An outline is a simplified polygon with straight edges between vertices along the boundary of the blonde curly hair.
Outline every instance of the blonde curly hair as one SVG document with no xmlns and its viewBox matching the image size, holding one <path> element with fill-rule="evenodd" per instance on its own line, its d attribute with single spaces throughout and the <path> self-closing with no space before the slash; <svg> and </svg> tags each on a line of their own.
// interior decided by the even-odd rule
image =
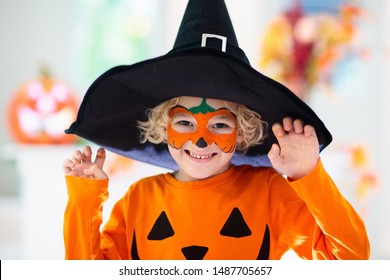
<svg viewBox="0 0 390 280">
<path fill-rule="evenodd" d="M 237 128 L 238 134 L 242 136 L 242 141 L 238 142 L 236 149 L 239 152 L 244 153 L 252 146 L 261 144 L 266 135 L 267 122 L 261 120 L 261 116 L 244 105 L 227 101 L 224 101 L 227 109 L 228 109 L 236 116 Z M 167 143 L 165 135 L 166 128 L 170 120 L 169 113 L 171 109 L 179 103 L 179 97 L 165 101 L 153 108 L 146 111 L 147 121 L 139 121 L 137 122 L 140 133 L 140 142 L 144 143 L 148 141 L 155 144 Z"/>
</svg>

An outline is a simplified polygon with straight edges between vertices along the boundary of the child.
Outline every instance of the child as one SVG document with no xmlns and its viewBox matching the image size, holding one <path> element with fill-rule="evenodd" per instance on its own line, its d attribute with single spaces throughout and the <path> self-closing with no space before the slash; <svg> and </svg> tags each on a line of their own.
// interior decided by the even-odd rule
<svg viewBox="0 0 390 280">
<path fill-rule="evenodd" d="M 94 161 L 90 147 L 77 151 L 63 165 L 67 183 L 69 198 L 65 215 L 64 236 L 67 259 L 280 259 L 287 250 L 292 249 L 301 257 L 307 259 L 367 259 L 369 255 L 369 244 L 364 224 L 352 207 L 342 196 L 322 165 L 318 152 L 331 142 L 331 136 L 316 115 L 287 89 L 252 69 L 237 44 L 223 1 L 200 1 L 190 0 L 173 51 L 168 55 L 128 67 L 120 67 L 110 70 L 97 80 L 85 97 L 77 120 L 68 130 L 118 153 L 161 166 L 174 166 L 170 160 L 177 164 L 172 173 L 161 174 L 142 179 L 131 186 L 123 198 L 115 204 L 109 220 L 101 232 L 102 204 L 108 197 L 108 177 L 104 171 L 105 149 L 100 148 Z M 214 46 L 202 41 L 200 49 L 192 46 L 191 34 L 198 34 L 196 20 L 220 30 L 211 36 L 223 41 L 221 51 L 216 51 Z M 141 139 L 134 142 L 135 128 L 140 130 Z M 142 117 L 147 107 L 147 118 Z"/>
</svg>

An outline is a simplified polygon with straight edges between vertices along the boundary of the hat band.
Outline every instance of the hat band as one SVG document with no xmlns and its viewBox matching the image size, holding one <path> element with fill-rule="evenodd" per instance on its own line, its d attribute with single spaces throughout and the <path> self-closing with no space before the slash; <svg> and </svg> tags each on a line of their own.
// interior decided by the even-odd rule
<svg viewBox="0 0 390 280">
<path fill-rule="evenodd" d="M 222 52 L 226 52 L 227 41 L 227 37 L 220 35 L 207 33 L 203 33 L 202 36 L 201 47 L 206 47 L 207 45 L 207 39 L 210 38 L 214 38 L 218 39 L 222 41 L 222 45 L 221 48 Z"/>
</svg>

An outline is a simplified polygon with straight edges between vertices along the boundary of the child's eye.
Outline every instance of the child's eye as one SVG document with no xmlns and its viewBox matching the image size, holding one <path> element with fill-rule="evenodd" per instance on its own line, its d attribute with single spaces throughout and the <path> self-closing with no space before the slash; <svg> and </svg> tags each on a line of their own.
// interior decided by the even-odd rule
<svg viewBox="0 0 390 280">
<path fill-rule="evenodd" d="M 217 123 L 215 124 L 211 127 L 218 129 L 225 128 L 229 128 L 230 126 L 224 123 Z"/>
<path fill-rule="evenodd" d="M 196 130 L 196 124 L 189 120 L 177 119 L 179 120 L 174 120 L 172 123 L 172 128 L 178 132 L 181 133 L 187 133 L 192 132 Z"/>
<path fill-rule="evenodd" d="M 217 134 L 229 134 L 233 132 L 234 128 L 235 127 L 227 123 L 216 123 L 212 125 L 210 129 L 211 132 Z"/>
<path fill-rule="evenodd" d="M 182 120 L 175 123 L 182 126 L 193 126 L 193 124 L 189 121 Z"/>
</svg>

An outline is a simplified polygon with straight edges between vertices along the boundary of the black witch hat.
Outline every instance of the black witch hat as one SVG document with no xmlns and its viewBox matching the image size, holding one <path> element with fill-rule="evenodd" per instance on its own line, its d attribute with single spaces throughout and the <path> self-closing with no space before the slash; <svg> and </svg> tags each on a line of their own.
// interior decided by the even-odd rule
<svg viewBox="0 0 390 280">
<path fill-rule="evenodd" d="M 319 141 L 321 151 L 333 140 L 331 135 L 315 112 L 286 87 L 252 68 L 245 54 L 239 47 L 227 9 L 223 0 L 189 0 L 173 49 L 165 55 L 131 65 L 114 67 L 98 78 L 88 90 L 81 104 L 76 120 L 65 133 L 75 134 L 121 155 L 166 168 L 175 169 L 176 165 L 171 157 L 165 144 L 140 143 L 137 120 L 146 120 L 145 111 L 171 98 L 182 96 L 205 97 L 230 101 L 243 104 L 260 114 L 263 120 L 269 124 L 268 131 L 276 121 L 280 123 L 285 116 L 302 119 L 306 124 L 314 125 Z M 254 166 L 270 166 L 267 154 L 272 144 L 277 142 L 271 130 L 262 145 L 251 147 L 245 155 L 236 153 L 231 161 L 235 164 L 250 164 Z"/>
</svg>

